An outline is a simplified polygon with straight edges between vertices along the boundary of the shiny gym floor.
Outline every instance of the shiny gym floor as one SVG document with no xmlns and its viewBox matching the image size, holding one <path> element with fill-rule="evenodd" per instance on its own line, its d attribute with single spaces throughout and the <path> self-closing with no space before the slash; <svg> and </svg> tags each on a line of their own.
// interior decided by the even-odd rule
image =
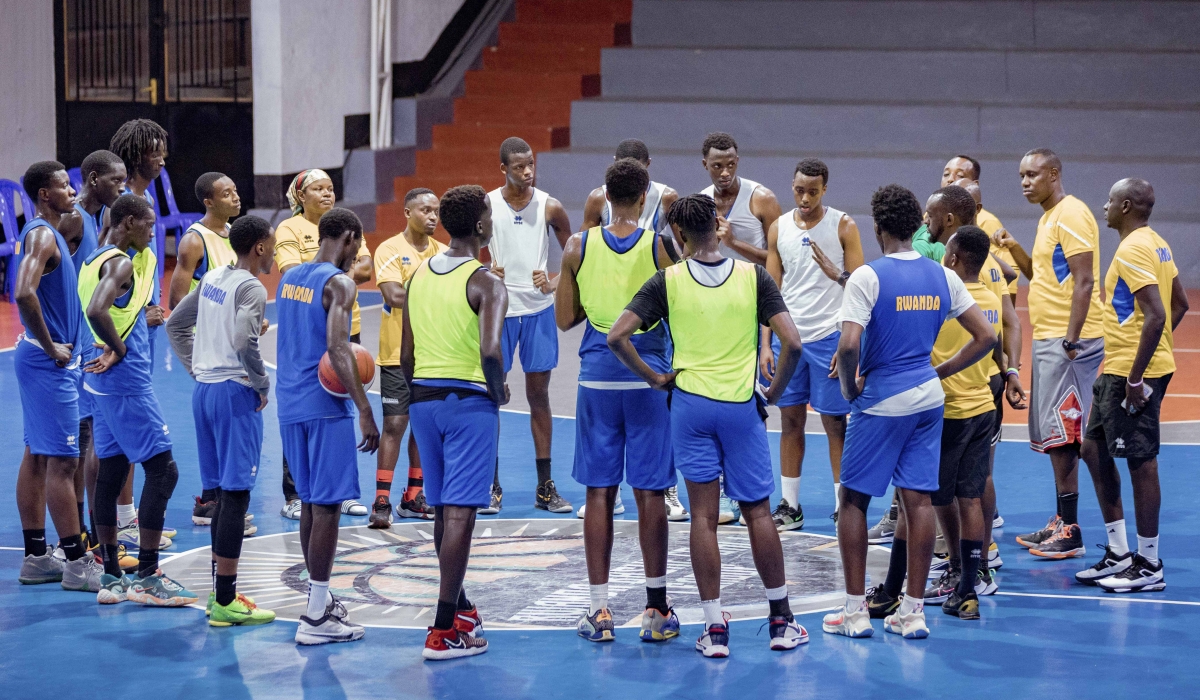
<svg viewBox="0 0 1200 700">
<path fill-rule="evenodd" d="M 1120 597 L 1074 583 L 1072 573 L 1091 564 L 1094 556 L 1060 562 L 1037 560 L 1014 542 L 1013 535 L 1040 527 L 1054 507 L 1048 460 L 1032 452 L 1017 433 L 998 448 L 995 475 L 1005 529 L 995 531 L 1004 561 L 998 594 L 981 602 L 981 622 L 961 622 L 928 608 L 931 638 L 911 643 L 883 632 L 881 623 L 872 639 L 852 640 L 821 633 L 819 612 L 800 615 L 812 642 L 792 652 L 769 652 L 761 619 L 733 622 L 730 659 L 708 661 L 692 649 L 699 625 L 685 625 L 681 637 L 660 646 L 640 643 L 634 630 L 620 629 L 615 644 L 591 645 L 567 629 L 487 630 L 491 649 L 483 656 L 436 664 L 421 661 L 424 630 L 369 626 L 363 642 L 302 649 L 293 644 L 294 623 L 282 620 L 259 628 L 215 629 L 207 626 L 201 609 L 152 609 L 128 604 L 101 608 L 92 595 L 67 592 L 54 585 L 22 586 L 15 581 L 22 556 L 20 526 L 12 496 L 0 500 L 0 673 L 6 699 L 135 692 L 164 698 L 549 697 L 948 697 L 1052 698 L 1153 696 L 1198 685 L 1200 668 L 1192 659 L 1200 641 L 1200 500 L 1198 431 L 1195 422 L 1180 422 L 1165 431 L 1160 470 L 1163 479 L 1162 546 L 1169 587 L 1161 593 Z M 163 339 L 157 352 L 156 389 L 170 428 L 181 477 L 166 522 L 179 530 L 168 556 L 209 545 L 209 529 L 190 524 L 191 495 L 200 493 L 190 407 L 192 382 L 177 364 L 168 370 Z M 533 508 L 533 446 L 520 402 L 502 414 L 501 473 L 505 488 L 503 518 L 547 517 Z M 297 529 L 298 523 L 280 518 L 279 439 L 272 396 L 260 475 L 250 507 L 260 538 Z M 810 435 L 801 494 L 808 520 L 804 531 L 833 536 L 833 495 L 823 435 Z M 6 396 L 6 429 L 0 433 L 0 481 L 11 495 L 22 448 L 21 419 L 10 352 L 0 352 L 0 396 Z M 569 477 L 573 450 L 573 418 L 555 419 L 554 470 L 561 494 L 580 505 L 584 491 Z M 1102 524 L 1088 477 L 1082 476 L 1080 517 L 1086 543 L 1103 542 Z M 556 414 L 573 399 L 573 348 L 565 338 L 554 400 Z M 361 456 L 358 464 L 364 503 L 374 491 L 375 457 Z M 372 347 L 376 312 L 364 311 L 364 345 Z M 1194 379 L 1180 373 L 1171 393 L 1194 391 Z M 1125 476 L 1127 522 L 1132 523 L 1132 495 Z M 626 519 L 635 519 L 632 495 L 625 490 Z M 887 503 L 878 498 L 869 515 L 873 523 Z M 365 525 L 367 518 L 342 517 L 344 526 Z M 514 395 L 521 394 L 519 372 L 509 376 Z M 401 488 L 405 459 L 402 455 L 395 489 Z M 363 294 L 365 307 L 379 299 Z"/>
</svg>

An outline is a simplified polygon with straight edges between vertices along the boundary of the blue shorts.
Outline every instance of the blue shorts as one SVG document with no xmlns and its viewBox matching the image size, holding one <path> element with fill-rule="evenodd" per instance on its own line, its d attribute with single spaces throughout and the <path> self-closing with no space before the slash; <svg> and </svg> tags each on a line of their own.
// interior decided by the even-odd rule
<svg viewBox="0 0 1200 700">
<path fill-rule="evenodd" d="M 768 498 L 774 492 L 775 482 L 765 423 L 758 410 L 756 397 L 742 403 L 722 402 L 675 389 L 672 393 L 670 410 L 671 418 L 671 436 L 675 464 L 686 480 L 698 483 L 708 483 L 723 475 L 725 494 L 735 500 L 748 503 Z"/>
<path fill-rule="evenodd" d="M 232 380 L 216 383 L 197 383 L 193 392 L 192 409 L 197 439 L 198 457 L 202 488 L 207 489 L 219 488 L 230 491 L 248 491 L 254 486 L 260 461 L 263 438 L 263 415 L 256 410 L 259 404 L 259 394 L 253 389 Z"/>
<path fill-rule="evenodd" d="M 61 368 L 39 347 L 21 340 L 15 348 L 14 368 L 23 412 L 24 442 L 29 448 L 31 454 L 59 457 L 79 457 L 78 377 L 81 371 L 75 358 L 75 368 Z"/>
<path fill-rule="evenodd" d="M 80 421 L 91 418 L 94 412 L 93 405 L 92 394 L 84 389 L 83 382 L 82 360 L 81 363 L 80 374 L 77 387 L 78 395 L 78 412 Z"/>
<path fill-rule="evenodd" d="M 93 440 L 96 457 L 102 459 L 123 454 L 131 463 L 142 463 L 154 456 L 172 449 L 168 428 L 155 395 L 151 393 L 135 395 L 105 395 L 93 394 Z"/>
<path fill-rule="evenodd" d="M 841 394 L 839 379 L 828 377 L 830 364 L 836 352 L 841 332 L 836 332 L 818 341 L 803 344 L 801 357 L 794 374 L 777 405 L 783 407 L 808 404 L 820 415 L 848 415 L 851 407 Z M 781 347 L 778 337 L 772 337 L 772 348 L 777 362 Z"/>
<path fill-rule="evenodd" d="M 354 429 L 354 418 L 343 416 L 335 418 L 316 418 L 296 423 L 280 423 L 279 436 L 283 443 L 283 453 L 296 484 L 296 491 L 302 501 L 319 505 L 334 505 L 346 500 L 359 497 L 358 482 L 358 452 Z"/>
<path fill-rule="evenodd" d="M 667 393 L 650 388 L 634 389 L 598 389 L 579 386 L 577 394 L 575 452 L 572 477 L 586 487 L 610 487 L 620 484 L 623 477 L 632 488 L 645 490 L 661 490 L 677 484 L 671 455 L 670 413 L 667 406 Z"/>
<path fill-rule="evenodd" d="M 943 420 L 943 405 L 920 412 L 904 416 L 878 416 L 856 411 L 849 416 L 841 469 L 841 482 L 844 487 L 875 497 L 884 496 L 890 483 L 900 488 L 917 491 L 936 492 L 939 487 L 939 469 Z"/>
<path fill-rule="evenodd" d="M 426 500 L 432 506 L 486 507 L 489 503 L 497 456 L 499 424 L 498 405 L 483 394 L 461 396 L 450 394 L 443 399 L 414 402 L 410 404 L 410 425 L 420 454 Z"/>
<path fill-rule="evenodd" d="M 555 368 L 558 362 L 558 333 L 554 313 L 554 305 L 541 311 L 526 315 L 506 318 L 503 326 L 502 347 L 505 374 L 511 370 L 515 352 L 519 352 L 523 373 L 547 372 Z"/>
</svg>

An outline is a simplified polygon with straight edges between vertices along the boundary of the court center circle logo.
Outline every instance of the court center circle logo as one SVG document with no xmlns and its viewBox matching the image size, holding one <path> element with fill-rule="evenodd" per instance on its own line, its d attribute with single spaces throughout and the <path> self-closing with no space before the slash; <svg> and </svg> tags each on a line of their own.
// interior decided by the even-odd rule
<svg viewBox="0 0 1200 700">
<path fill-rule="evenodd" d="M 478 519 L 464 588 L 491 629 L 573 629 L 590 600 L 581 521 L 559 519 Z M 363 526 L 341 528 L 330 585 L 330 591 L 345 603 L 353 621 L 363 625 L 423 629 L 432 623 L 438 595 L 438 570 L 432 522 L 412 520 L 394 524 L 390 530 L 373 530 Z M 297 619 L 305 610 L 307 578 L 297 531 L 246 539 L 239 569 L 238 590 L 285 619 Z M 832 608 L 842 601 L 843 581 L 836 539 L 826 536 L 790 530 L 781 534 L 791 603 L 796 613 Z M 766 617 L 767 608 L 762 585 L 755 568 L 745 527 L 723 526 L 717 532 L 722 555 L 721 594 L 723 605 L 735 620 Z M 614 521 L 614 540 L 609 581 L 609 601 L 618 625 L 637 626 L 645 603 L 644 575 L 635 519 Z M 666 587 L 682 623 L 700 623 L 703 617 L 689 554 L 689 523 L 671 523 Z M 177 556 L 163 564 L 164 572 L 206 598 L 210 589 L 210 548 L 204 547 Z M 887 549 L 871 546 L 867 566 L 873 578 L 881 576 L 887 565 Z"/>
</svg>

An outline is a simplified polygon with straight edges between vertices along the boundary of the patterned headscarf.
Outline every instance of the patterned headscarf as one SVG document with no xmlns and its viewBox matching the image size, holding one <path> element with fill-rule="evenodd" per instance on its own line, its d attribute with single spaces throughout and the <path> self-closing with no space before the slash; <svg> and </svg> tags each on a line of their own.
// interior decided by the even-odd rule
<svg viewBox="0 0 1200 700">
<path fill-rule="evenodd" d="M 301 171 L 293 180 L 287 192 L 287 197 L 293 215 L 298 215 L 302 213 L 303 208 L 300 202 L 300 193 L 307 187 L 314 183 L 323 179 L 331 180 L 330 176 L 322 169 L 311 169 L 309 170 Z"/>
</svg>

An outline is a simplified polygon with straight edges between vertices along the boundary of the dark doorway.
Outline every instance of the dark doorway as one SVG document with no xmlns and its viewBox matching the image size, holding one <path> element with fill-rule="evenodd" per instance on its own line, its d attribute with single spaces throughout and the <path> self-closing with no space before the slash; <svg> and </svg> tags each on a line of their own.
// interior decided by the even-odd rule
<svg viewBox="0 0 1200 700">
<path fill-rule="evenodd" d="M 57 114 L 57 148 L 59 160 L 73 168 L 91 151 L 108 147 L 111 136 L 123 122 L 136 118 L 152 118 L 168 131 L 168 168 L 177 202 L 182 211 L 203 211 L 193 192 L 193 183 L 202 173 L 216 169 L 234 178 L 246 210 L 254 206 L 250 0 L 55 0 Z"/>
</svg>

